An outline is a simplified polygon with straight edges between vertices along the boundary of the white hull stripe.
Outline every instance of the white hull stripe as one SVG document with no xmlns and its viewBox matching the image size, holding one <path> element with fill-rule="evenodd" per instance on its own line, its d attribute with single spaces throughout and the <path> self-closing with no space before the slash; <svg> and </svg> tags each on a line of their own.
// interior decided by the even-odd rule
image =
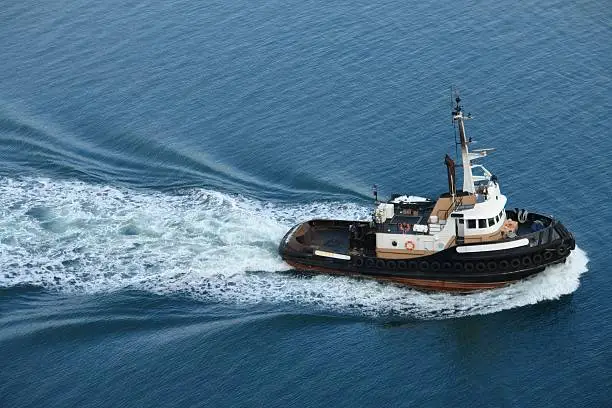
<svg viewBox="0 0 612 408">
<path fill-rule="evenodd" d="M 506 242 L 497 243 L 481 245 L 461 246 L 456 248 L 456 251 L 460 253 L 485 252 L 488 251 L 496 251 L 516 248 L 528 245 L 529 244 L 529 240 L 525 238 L 517 240 Z"/>
<path fill-rule="evenodd" d="M 319 256 L 338 259 L 345 260 L 349 260 L 352 258 L 351 257 L 347 255 L 334 253 L 324 251 L 316 250 L 315 249 L 314 254 Z"/>
</svg>

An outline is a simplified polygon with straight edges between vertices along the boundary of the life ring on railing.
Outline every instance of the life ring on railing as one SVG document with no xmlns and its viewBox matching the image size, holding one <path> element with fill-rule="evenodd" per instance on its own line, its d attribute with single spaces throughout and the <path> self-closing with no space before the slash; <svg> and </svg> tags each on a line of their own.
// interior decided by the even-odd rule
<svg viewBox="0 0 612 408">
<path fill-rule="evenodd" d="M 415 249 L 415 243 L 412 241 L 408 240 L 407 242 L 406 240 L 405 246 L 406 250 L 411 251 Z"/>
<path fill-rule="evenodd" d="M 401 232 L 404 233 L 410 232 L 411 228 L 411 225 L 406 223 L 401 223 L 397 225 L 399 226 L 398 227 Z"/>
</svg>

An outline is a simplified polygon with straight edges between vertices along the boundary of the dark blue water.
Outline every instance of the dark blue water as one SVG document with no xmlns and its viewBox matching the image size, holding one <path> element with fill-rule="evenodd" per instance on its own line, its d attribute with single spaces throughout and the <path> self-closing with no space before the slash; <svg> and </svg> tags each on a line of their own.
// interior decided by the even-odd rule
<svg viewBox="0 0 612 408">
<path fill-rule="evenodd" d="M 317 1 L 110 1 L 71 0 L 44 2 L 7 0 L 0 11 L 0 407 L 393 406 L 610 406 L 612 400 L 610 204 L 610 114 L 612 110 L 612 13 L 607 1 L 533 1 L 505 6 L 487 2 Z M 579 246 L 566 264 L 504 289 L 468 295 L 426 294 L 395 286 L 336 277 L 292 275 L 275 252 L 279 240 L 293 223 L 320 216 L 343 218 L 366 217 L 371 205 L 369 187 L 376 182 L 382 195 L 398 192 L 434 196 L 445 189 L 444 153 L 454 153 L 449 96 L 450 85 L 460 88 L 466 109 L 476 118 L 467 125 L 476 146 L 499 149 L 484 164 L 498 176 L 510 205 L 556 214 L 574 233 Z"/>
</svg>

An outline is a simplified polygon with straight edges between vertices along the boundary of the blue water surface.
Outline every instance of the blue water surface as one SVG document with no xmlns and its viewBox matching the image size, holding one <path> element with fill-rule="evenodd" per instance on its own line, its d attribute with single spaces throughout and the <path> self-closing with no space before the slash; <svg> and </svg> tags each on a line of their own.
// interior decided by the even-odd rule
<svg viewBox="0 0 612 408">
<path fill-rule="evenodd" d="M 319 1 L 63 0 L 50 2 L 6 0 L 0 12 L 0 407 L 235 407 L 610 406 L 612 399 L 612 342 L 609 226 L 611 222 L 610 119 L 612 108 L 612 13 L 607 1 L 531 1 L 513 4 L 487 2 Z M 340 277 L 294 275 L 275 252 L 279 241 L 292 224 L 315 217 L 366 218 L 372 206 L 370 186 L 377 183 L 381 196 L 397 192 L 435 197 L 446 188 L 444 154 L 455 154 L 449 86 L 456 85 L 473 120 L 467 124 L 474 148 L 498 148 L 484 163 L 499 179 L 510 206 L 555 214 L 575 234 L 578 246 L 565 265 L 551 268 L 531 280 L 494 291 L 463 295 L 421 293 L 407 288 Z"/>
</svg>

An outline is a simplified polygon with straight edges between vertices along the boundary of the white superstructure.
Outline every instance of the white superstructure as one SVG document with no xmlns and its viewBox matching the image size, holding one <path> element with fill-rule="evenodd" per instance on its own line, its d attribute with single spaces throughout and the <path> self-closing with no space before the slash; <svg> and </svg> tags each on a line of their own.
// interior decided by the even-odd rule
<svg viewBox="0 0 612 408">
<path fill-rule="evenodd" d="M 379 203 L 374 214 L 374 220 L 379 227 L 376 236 L 376 247 L 379 257 L 400 258 L 409 255 L 421 255 L 446 249 L 450 246 L 477 242 L 484 243 L 499 240 L 506 221 L 505 207 L 508 199 L 501 192 L 497 178 L 483 166 L 473 162 L 485 156 L 494 149 L 484 149 L 470 152 L 469 145 L 471 141 L 466 135 L 464 121 L 472 117 L 464 117 L 458 96 L 452 118 L 458 126 L 463 174 L 463 191 L 456 191 L 454 161 L 447 157 L 449 169 L 449 193 L 441 196 L 431 211 L 427 213 L 409 209 L 410 205 L 414 205 L 432 203 L 428 199 L 412 196 L 400 196 L 386 203 Z"/>
</svg>

